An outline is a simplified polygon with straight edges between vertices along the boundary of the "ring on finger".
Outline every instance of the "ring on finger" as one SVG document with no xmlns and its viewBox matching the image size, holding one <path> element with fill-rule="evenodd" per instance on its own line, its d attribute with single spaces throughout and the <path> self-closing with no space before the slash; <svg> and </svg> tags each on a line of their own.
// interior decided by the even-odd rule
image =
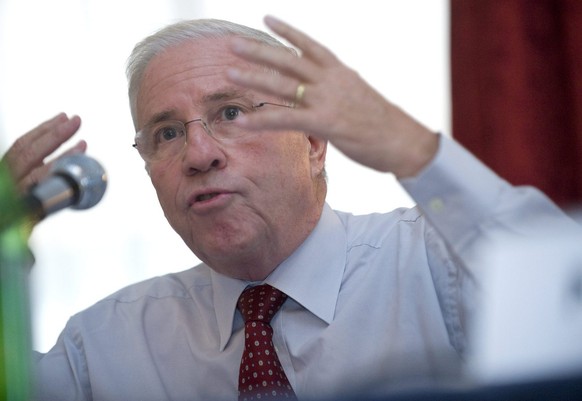
<svg viewBox="0 0 582 401">
<path fill-rule="evenodd" d="M 300 104 L 304 97 L 305 93 L 305 84 L 301 83 L 297 86 L 295 94 L 294 105 L 296 105 Z"/>
</svg>

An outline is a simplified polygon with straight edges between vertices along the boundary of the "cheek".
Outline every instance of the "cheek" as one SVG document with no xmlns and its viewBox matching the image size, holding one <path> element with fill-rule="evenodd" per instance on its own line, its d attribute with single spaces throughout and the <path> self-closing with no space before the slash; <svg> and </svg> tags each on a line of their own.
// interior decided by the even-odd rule
<svg viewBox="0 0 582 401">
<path fill-rule="evenodd" d="M 278 188 L 285 189 L 299 178 L 305 176 L 306 168 L 309 169 L 308 156 L 308 149 L 302 135 L 295 135 L 291 134 L 286 137 L 277 137 L 275 132 L 271 137 L 263 137 L 263 141 L 239 148 L 240 153 L 240 157 L 233 160 L 240 160 L 251 173 L 249 176 L 253 176 L 256 183 L 260 185 L 267 185 L 271 189 Z"/>
<path fill-rule="evenodd" d="M 285 179 L 296 182 L 301 181 L 303 182 L 308 181 L 311 176 L 311 168 L 309 156 L 309 144 L 303 135 L 301 135 L 296 137 L 282 148 L 278 158 L 280 175 Z"/>
<path fill-rule="evenodd" d="M 266 150 L 269 155 L 262 159 L 268 161 L 257 166 L 264 179 L 263 184 L 267 186 L 263 188 L 269 193 L 268 197 L 276 198 L 280 202 L 289 206 L 289 204 L 297 201 L 297 196 L 305 196 L 305 192 L 310 190 L 311 183 L 311 167 L 309 162 L 308 149 L 304 136 L 293 136 L 286 140 L 276 144 L 272 147 Z"/>
<path fill-rule="evenodd" d="M 156 166 L 150 168 L 149 172 L 151 181 L 156 192 L 159 202 L 167 217 L 175 207 L 175 196 L 177 193 L 177 186 L 178 184 L 175 178 L 176 174 L 171 173 L 172 169 L 167 166 Z"/>
</svg>

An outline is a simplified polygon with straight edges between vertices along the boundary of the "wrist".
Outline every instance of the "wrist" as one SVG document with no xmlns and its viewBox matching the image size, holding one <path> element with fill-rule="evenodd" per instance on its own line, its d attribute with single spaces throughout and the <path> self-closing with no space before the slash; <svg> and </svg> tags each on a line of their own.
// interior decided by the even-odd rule
<svg viewBox="0 0 582 401">
<path fill-rule="evenodd" d="M 420 173 L 434 158 L 439 148 L 439 136 L 425 127 L 418 125 L 414 130 L 409 132 L 397 151 L 400 161 L 392 171 L 398 179 L 403 179 L 413 177 Z"/>
</svg>

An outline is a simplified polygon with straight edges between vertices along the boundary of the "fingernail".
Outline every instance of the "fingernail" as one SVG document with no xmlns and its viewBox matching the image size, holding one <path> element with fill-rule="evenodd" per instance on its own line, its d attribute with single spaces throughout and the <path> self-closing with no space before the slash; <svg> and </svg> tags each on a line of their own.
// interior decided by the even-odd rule
<svg viewBox="0 0 582 401">
<path fill-rule="evenodd" d="M 81 121 L 80 117 L 78 115 L 74 115 L 69 118 L 68 117 L 67 124 L 71 126 L 80 125 Z"/>
<path fill-rule="evenodd" d="M 87 148 L 87 142 L 84 140 L 80 140 L 70 149 L 71 153 L 82 153 L 86 152 Z"/>
<path fill-rule="evenodd" d="M 80 140 L 75 147 L 77 149 L 81 152 L 85 152 L 87 149 L 88 145 L 86 141 L 84 140 Z"/>
<path fill-rule="evenodd" d="M 271 15 L 266 15 L 264 18 L 264 22 L 267 24 L 277 23 L 279 20 L 275 17 Z"/>
<path fill-rule="evenodd" d="M 53 120 L 56 121 L 65 121 L 67 118 L 66 113 L 62 112 L 59 113 L 53 117 Z"/>
<path fill-rule="evenodd" d="M 243 53 L 246 48 L 246 42 L 244 39 L 235 37 L 231 41 L 231 49 L 236 53 Z"/>
<path fill-rule="evenodd" d="M 239 69 L 235 68 L 228 68 L 226 72 L 228 78 L 235 80 L 241 77 L 241 72 Z"/>
</svg>

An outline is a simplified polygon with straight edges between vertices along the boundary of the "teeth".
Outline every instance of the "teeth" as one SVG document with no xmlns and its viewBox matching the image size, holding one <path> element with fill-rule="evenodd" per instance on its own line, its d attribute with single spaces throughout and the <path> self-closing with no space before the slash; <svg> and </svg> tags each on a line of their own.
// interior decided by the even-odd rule
<svg viewBox="0 0 582 401">
<path fill-rule="evenodd" d="M 200 195 L 197 197 L 197 201 L 205 201 L 210 199 L 216 196 L 218 194 L 214 193 L 210 193 L 212 194 L 206 194 Z"/>
</svg>

